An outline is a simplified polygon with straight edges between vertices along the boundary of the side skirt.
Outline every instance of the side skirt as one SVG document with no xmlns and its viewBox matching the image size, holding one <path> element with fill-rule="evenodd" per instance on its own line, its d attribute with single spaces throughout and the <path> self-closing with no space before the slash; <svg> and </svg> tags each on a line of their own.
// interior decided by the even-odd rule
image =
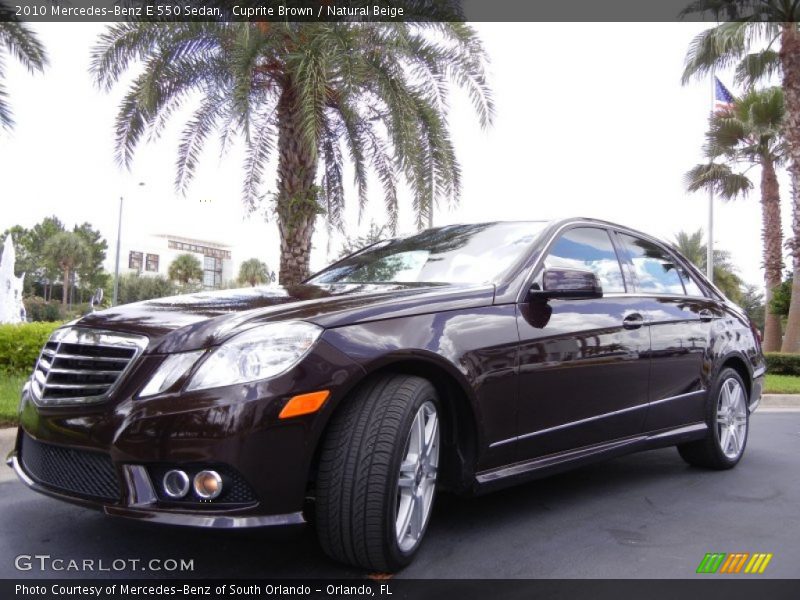
<svg viewBox="0 0 800 600">
<path fill-rule="evenodd" d="M 481 472 L 476 474 L 474 492 L 482 493 L 510 486 L 524 481 L 542 478 L 588 464 L 636 452 L 670 446 L 703 438 L 707 430 L 706 422 L 699 422 L 680 427 L 662 430 L 553 454 Z"/>
</svg>

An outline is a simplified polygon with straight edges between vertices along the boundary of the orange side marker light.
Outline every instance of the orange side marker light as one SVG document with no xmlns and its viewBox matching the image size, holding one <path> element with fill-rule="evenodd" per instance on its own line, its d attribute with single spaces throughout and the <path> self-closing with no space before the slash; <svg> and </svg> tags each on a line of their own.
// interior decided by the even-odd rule
<svg viewBox="0 0 800 600">
<path fill-rule="evenodd" d="M 323 405 L 331 393 L 327 390 L 313 392 L 294 396 L 288 401 L 279 414 L 280 419 L 290 418 L 317 412 Z"/>
</svg>

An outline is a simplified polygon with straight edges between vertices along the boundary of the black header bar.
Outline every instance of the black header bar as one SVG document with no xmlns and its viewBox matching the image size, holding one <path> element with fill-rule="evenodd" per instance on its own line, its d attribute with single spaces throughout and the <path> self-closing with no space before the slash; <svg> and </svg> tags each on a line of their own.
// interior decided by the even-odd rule
<svg viewBox="0 0 800 600">
<path fill-rule="evenodd" d="M 54 22 L 189 21 L 255 21 L 268 22 L 285 21 L 318 22 L 353 21 L 376 22 L 424 21 L 517 22 L 636 22 L 707 21 L 724 20 L 738 14 L 746 16 L 757 10 L 758 0 L 715 0 L 720 7 L 720 14 L 702 13 L 682 14 L 691 0 L 337 0 L 0 0 L 0 20 L 15 20 L 31 22 Z"/>
</svg>

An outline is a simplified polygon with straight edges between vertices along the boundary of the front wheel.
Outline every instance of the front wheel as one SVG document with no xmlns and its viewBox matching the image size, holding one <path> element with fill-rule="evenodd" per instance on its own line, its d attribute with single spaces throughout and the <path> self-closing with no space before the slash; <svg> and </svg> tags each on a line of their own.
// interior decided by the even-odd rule
<svg viewBox="0 0 800 600">
<path fill-rule="evenodd" d="M 395 571 L 409 564 L 420 545 L 431 515 L 438 473 L 440 440 L 440 414 L 438 398 L 431 383 L 420 377 L 405 375 L 388 375 L 368 381 L 334 414 L 324 441 L 318 471 L 316 512 L 318 536 L 325 552 L 334 559 L 373 570 Z"/>
<path fill-rule="evenodd" d="M 678 445 L 679 454 L 690 464 L 715 469 L 728 469 L 734 467 L 740 460 L 745 450 L 749 429 L 748 395 L 743 380 L 735 370 L 728 368 L 722 370 L 709 394 L 706 409 L 706 420 L 709 429 L 705 439 Z"/>
</svg>

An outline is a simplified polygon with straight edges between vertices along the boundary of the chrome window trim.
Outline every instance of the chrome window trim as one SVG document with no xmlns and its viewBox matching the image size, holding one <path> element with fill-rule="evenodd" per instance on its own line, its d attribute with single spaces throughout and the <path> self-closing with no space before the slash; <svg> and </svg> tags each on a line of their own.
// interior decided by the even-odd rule
<svg viewBox="0 0 800 600">
<path fill-rule="evenodd" d="M 650 235 L 616 224 L 599 220 L 581 218 L 567 221 L 558 226 L 556 230 L 551 233 L 550 238 L 544 246 L 541 252 L 527 272 L 522 286 L 516 296 L 516 303 L 524 302 L 537 271 L 542 265 L 544 260 L 555 241 L 564 231 L 576 227 L 591 227 L 604 229 L 610 233 L 620 233 L 640 237 L 663 248 L 670 254 L 674 255 L 685 268 L 687 265 L 685 260 L 661 241 Z M 719 303 L 721 301 L 711 295 L 701 297 L 672 294 L 660 294 L 629 292 L 625 291 L 624 295 L 643 297 L 671 297 L 703 299 Z M 707 280 L 703 277 L 700 281 L 702 291 L 709 292 Z M 620 292 L 610 292 L 608 296 L 624 294 Z M 615 250 L 619 253 L 619 249 L 612 235 L 612 242 L 615 242 Z M 618 260 L 622 258 L 618 254 Z"/>
<path fill-rule="evenodd" d="M 67 354 L 59 355 L 57 348 L 55 352 L 49 350 L 45 345 L 42 349 L 30 379 L 31 385 L 31 399 L 36 406 L 45 407 L 82 406 L 103 403 L 115 391 L 146 348 L 150 340 L 145 336 L 89 328 L 77 326 L 58 328 L 51 335 L 47 343 L 54 342 L 60 344 L 64 343 L 133 348 L 135 352 L 130 359 L 120 358 L 116 362 L 128 361 L 126 367 L 120 371 L 118 377 L 105 393 L 94 396 L 81 396 L 46 399 L 42 397 L 42 384 L 36 379 L 40 362 L 44 360 L 49 366 L 55 356 L 69 357 L 78 355 Z M 70 384 L 51 384 L 50 386 L 62 389 L 70 389 Z M 108 357 L 90 357 L 92 361 L 113 361 Z M 82 388 L 91 387 L 92 384 L 78 386 Z"/>
</svg>

